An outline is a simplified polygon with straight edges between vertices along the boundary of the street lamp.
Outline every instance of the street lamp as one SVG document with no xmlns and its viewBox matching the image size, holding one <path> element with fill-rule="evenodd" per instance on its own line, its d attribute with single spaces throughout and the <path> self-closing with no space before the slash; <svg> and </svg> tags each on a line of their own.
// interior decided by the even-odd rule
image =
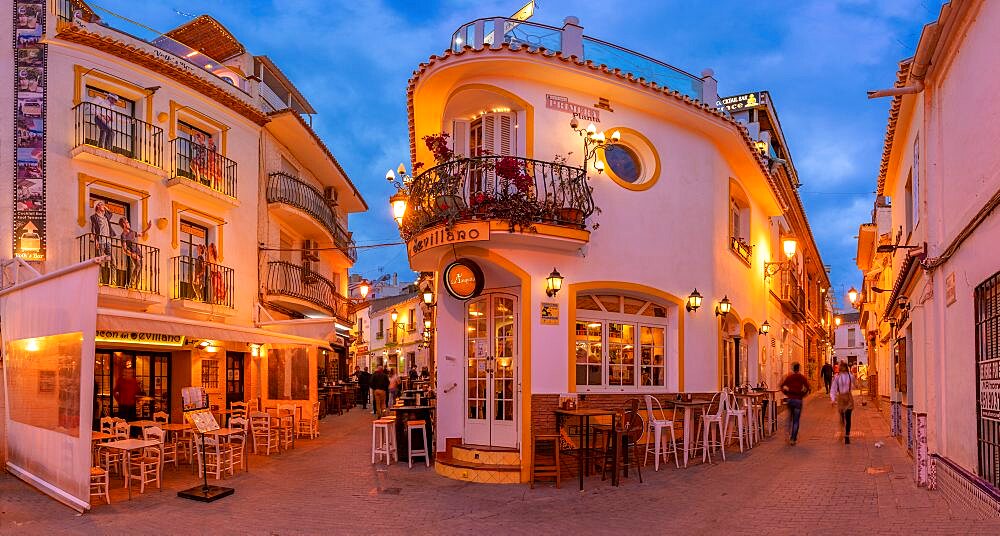
<svg viewBox="0 0 1000 536">
<path fill-rule="evenodd" d="M 767 335 L 768 334 L 770 329 L 770 325 L 768 321 L 764 321 L 762 325 L 760 326 L 759 333 L 763 335 Z"/>
<path fill-rule="evenodd" d="M 842 321 L 841 317 L 840 316 L 836 316 L 834 319 L 834 324 L 838 327 L 841 325 Z"/>
<path fill-rule="evenodd" d="M 394 324 L 397 322 L 398 318 L 398 312 L 394 309 L 393 309 L 390 314 L 390 318 L 392 323 Z"/>
<path fill-rule="evenodd" d="M 790 270 L 794 267 L 793 257 L 795 256 L 797 248 L 797 240 L 793 237 L 786 237 L 782 239 L 782 249 L 786 257 L 786 261 L 769 262 L 765 262 L 764 269 L 764 276 L 765 280 L 770 277 L 785 269 Z"/>
<path fill-rule="evenodd" d="M 432 288 L 430 284 L 427 284 L 422 291 L 422 298 L 425 305 L 431 307 L 434 305 L 434 293 Z"/>
<path fill-rule="evenodd" d="M 728 296 L 724 296 L 724 297 L 716 308 L 715 312 L 716 316 L 724 316 L 730 313 L 732 307 L 731 303 L 728 299 Z"/>
<path fill-rule="evenodd" d="M 692 293 L 688 296 L 686 306 L 686 310 L 689 312 L 695 311 L 701 306 L 703 297 L 695 288 Z"/>
<path fill-rule="evenodd" d="M 797 247 L 797 240 L 791 237 L 783 239 L 783 250 L 787 258 L 791 260 L 795 255 Z"/>
<path fill-rule="evenodd" d="M 366 280 L 362 281 L 358 288 L 359 293 L 362 299 L 366 298 L 370 290 L 370 285 Z"/>
<path fill-rule="evenodd" d="M 849 302 L 853 305 L 857 303 L 858 297 L 858 291 L 853 287 L 851 287 L 847 294 Z"/>
<path fill-rule="evenodd" d="M 407 209 L 408 196 L 402 191 L 397 191 L 397 193 L 390 197 L 390 201 L 393 217 L 397 224 L 397 225 L 401 225 Z"/>
<path fill-rule="evenodd" d="M 555 297 L 558 292 L 561 288 L 564 277 L 554 268 L 553 270 L 546 279 L 546 293 L 548 297 Z"/>
</svg>

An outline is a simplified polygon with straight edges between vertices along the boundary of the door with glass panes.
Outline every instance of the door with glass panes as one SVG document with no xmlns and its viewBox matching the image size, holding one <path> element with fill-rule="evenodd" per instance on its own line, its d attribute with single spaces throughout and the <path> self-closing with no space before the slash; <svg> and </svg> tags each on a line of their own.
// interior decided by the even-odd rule
<svg viewBox="0 0 1000 536">
<path fill-rule="evenodd" d="M 466 306 L 466 347 L 465 358 L 466 372 L 465 443 L 516 448 L 518 442 L 517 426 L 518 398 L 517 377 L 520 349 L 517 298 L 510 294 L 493 293 L 471 301 Z"/>
</svg>

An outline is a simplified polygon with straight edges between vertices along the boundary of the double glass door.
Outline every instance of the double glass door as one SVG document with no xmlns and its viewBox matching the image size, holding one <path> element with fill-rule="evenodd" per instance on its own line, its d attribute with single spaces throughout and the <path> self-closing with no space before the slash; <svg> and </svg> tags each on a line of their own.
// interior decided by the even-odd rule
<svg viewBox="0 0 1000 536">
<path fill-rule="evenodd" d="M 143 419 L 151 419 L 154 412 L 170 412 L 170 354 L 138 351 L 122 351 L 98 349 L 95 353 L 95 410 L 99 417 L 119 416 L 119 407 L 113 395 L 116 386 L 123 376 L 132 374 L 139 386 L 139 392 L 136 399 L 136 417 Z"/>
<path fill-rule="evenodd" d="M 465 442 L 470 444 L 509 447 L 517 447 L 517 369 L 519 361 L 519 320 L 517 312 L 517 299 L 514 295 L 496 293 L 483 296 L 468 303 L 466 307 L 466 381 Z"/>
</svg>

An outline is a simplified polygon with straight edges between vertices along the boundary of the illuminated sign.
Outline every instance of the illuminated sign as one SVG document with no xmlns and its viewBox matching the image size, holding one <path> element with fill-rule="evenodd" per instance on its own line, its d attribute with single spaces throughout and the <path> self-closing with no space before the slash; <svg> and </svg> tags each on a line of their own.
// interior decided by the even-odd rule
<svg viewBox="0 0 1000 536">
<path fill-rule="evenodd" d="M 98 330 L 96 333 L 95 341 L 101 343 L 134 344 L 180 347 L 184 345 L 185 340 L 185 336 L 142 332 L 132 332 L 108 330 Z"/>
<path fill-rule="evenodd" d="M 717 108 L 732 112 L 744 110 L 757 107 L 764 103 L 766 99 L 763 92 L 752 92 L 750 93 L 726 97 L 721 97 L 716 104 Z"/>
<path fill-rule="evenodd" d="M 467 300 L 478 296 L 481 292 L 484 286 L 484 278 L 483 273 L 479 266 L 470 260 L 466 259 L 460 259 L 448 265 L 444 271 L 443 278 L 446 290 L 452 296 L 460 300 Z"/>
<path fill-rule="evenodd" d="M 489 240 L 490 231 L 488 222 L 469 222 L 455 225 L 452 229 L 448 229 L 444 226 L 439 226 L 424 232 L 413 238 L 408 244 L 411 254 L 419 253 L 426 248 L 472 241 Z"/>
<path fill-rule="evenodd" d="M 546 94 L 546 108 L 576 115 L 582 121 L 587 121 L 596 123 L 600 123 L 600 112 L 598 109 L 570 102 L 568 98 L 558 95 Z"/>
</svg>

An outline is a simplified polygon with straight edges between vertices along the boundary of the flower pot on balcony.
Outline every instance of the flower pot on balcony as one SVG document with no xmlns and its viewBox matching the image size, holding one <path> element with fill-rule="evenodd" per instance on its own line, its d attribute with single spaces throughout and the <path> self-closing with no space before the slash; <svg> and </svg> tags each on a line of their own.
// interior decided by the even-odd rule
<svg viewBox="0 0 1000 536">
<path fill-rule="evenodd" d="M 558 209 L 557 216 L 558 223 L 573 225 L 583 225 L 584 221 L 584 214 L 581 209 L 568 207 L 563 207 Z"/>
<path fill-rule="evenodd" d="M 444 194 L 436 196 L 435 200 L 435 205 L 438 211 L 443 212 L 457 210 L 464 206 L 464 202 L 460 196 L 453 194 Z"/>
</svg>

